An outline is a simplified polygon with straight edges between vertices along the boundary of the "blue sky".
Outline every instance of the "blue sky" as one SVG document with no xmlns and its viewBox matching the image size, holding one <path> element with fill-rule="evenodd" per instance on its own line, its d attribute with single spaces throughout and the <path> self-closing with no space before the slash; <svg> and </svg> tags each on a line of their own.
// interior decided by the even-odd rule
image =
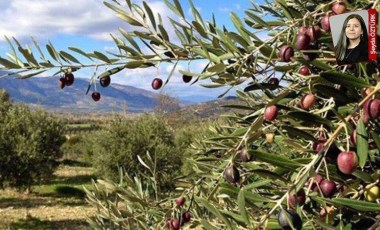
<svg viewBox="0 0 380 230">
<path fill-rule="evenodd" d="M 129 30 L 125 23 L 116 16 L 113 11 L 104 6 L 102 0 L 62 0 L 58 1 L 46 0 L 0 0 L 0 15 L 2 15 L 0 22 L 0 56 L 4 57 L 10 50 L 2 35 L 15 36 L 24 45 L 32 46 L 30 36 L 34 37 L 43 48 L 47 41 L 51 41 L 58 50 L 68 51 L 66 47 L 73 46 L 78 47 L 87 52 L 97 51 L 115 50 L 115 46 L 109 34 L 120 35 L 116 30 L 120 27 Z M 243 18 L 245 10 L 251 6 L 250 0 L 193 0 L 195 5 L 205 20 L 209 20 L 214 12 L 218 25 L 224 25 L 228 28 L 233 28 L 228 15 L 233 11 Z M 171 69 L 169 65 L 161 65 L 158 70 L 153 68 L 128 70 L 122 71 L 113 77 L 112 82 L 129 85 L 145 89 L 151 90 L 150 84 L 153 78 L 159 76 L 165 80 Z M 179 97 L 198 95 L 217 97 L 224 90 L 212 89 L 206 89 L 197 85 L 190 86 L 182 83 L 181 75 L 178 73 L 173 76 L 172 80 L 165 89 L 169 94 Z M 171 14 L 162 0 L 146 0 L 154 11 L 158 12 L 164 17 Z M 90 78 L 94 69 L 85 69 L 76 72 L 76 77 Z M 187 17 L 192 18 L 188 1 L 180 0 Z M 189 65 L 194 72 L 200 71 L 204 63 L 200 62 Z M 180 68 L 188 69 L 187 64 L 183 63 Z"/>
</svg>

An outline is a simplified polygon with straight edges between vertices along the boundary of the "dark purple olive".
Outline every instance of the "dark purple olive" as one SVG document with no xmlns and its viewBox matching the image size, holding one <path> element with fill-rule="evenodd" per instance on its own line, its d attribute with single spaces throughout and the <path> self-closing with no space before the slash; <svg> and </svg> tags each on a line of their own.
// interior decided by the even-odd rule
<svg viewBox="0 0 380 230">
<path fill-rule="evenodd" d="M 326 141 L 327 140 L 323 138 L 319 138 L 318 140 L 314 142 L 313 146 L 313 150 L 317 152 L 320 152 L 324 147 L 324 145 Z"/>
<path fill-rule="evenodd" d="M 110 85 L 111 81 L 110 75 L 109 77 L 108 75 L 106 76 L 101 77 L 99 81 L 101 86 L 104 87 L 108 87 Z"/>
<path fill-rule="evenodd" d="M 264 113 L 264 119 L 268 121 L 272 121 L 275 120 L 278 114 L 278 109 L 276 105 L 273 105 L 266 107 Z"/>
<path fill-rule="evenodd" d="M 316 100 L 316 98 L 314 94 L 310 93 L 302 97 L 301 101 L 300 102 L 300 107 L 303 109 L 308 110 L 315 104 Z"/>
<path fill-rule="evenodd" d="M 336 190 L 336 185 L 334 181 L 325 179 L 320 182 L 319 186 L 324 197 L 328 197 L 329 198 L 333 196 L 335 194 Z"/>
<path fill-rule="evenodd" d="M 311 73 L 310 69 L 306 66 L 301 66 L 298 72 L 300 74 L 304 76 L 307 76 L 311 74 Z"/>
<path fill-rule="evenodd" d="M 296 194 L 293 192 L 290 193 L 288 199 L 289 206 L 292 208 L 295 208 L 297 204 L 301 206 L 302 205 L 304 204 L 306 200 L 306 196 L 304 191 L 302 188 L 301 190 L 296 193 Z"/>
<path fill-rule="evenodd" d="M 74 75 L 71 73 L 66 73 L 64 74 L 65 82 L 66 86 L 71 86 L 74 82 Z"/>
<path fill-rule="evenodd" d="M 240 179 L 240 174 L 237 168 L 236 167 L 231 165 L 232 166 L 227 167 L 224 172 L 224 178 L 230 183 L 237 183 Z"/>
<path fill-rule="evenodd" d="M 180 221 L 176 219 L 173 219 L 171 222 L 171 229 L 174 230 L 179 230 L 180 228 Z"/>
<path fill-rule="evenodd" d="M 363 106 L 365 115 L 366 115 L 371 119 L 375 119 L 380 116 L 380 99 L 370 99 L 365 102 Z"/>
<path fill-rule="evenodd" d="M 187 83 L 191 81 L 192 80 L 192 76 L 186 75 L 184 75 L 182 76 L 183 82 Z"/>
<path fill-rule="evenodd" d="M 308 48 L 310 44 L 310 37 L 306 34 L 301 34 L 297 36 L 296 41 L 296 48 L 300 50 L 304 50 Z"/>
<path fill-rule="evenodd" d="M 301 26 L 298 30 L 298 34 L 296 35 L 306 34 L 309 28 L 310 27 L 304 26 L 302 28 Z"/>
<path fill-rule="evenodd" d="M 161 88 L 163 84 L 163 83 L 162 79 L 158 78 L 154 78 L 152 82 L 152 88 L 155 90 L 157 90 Z"/>
<path fill-rule="evenodd" d="M 330 24 L 329 20 L 330 16 L 331 15 L 327 14 L 321 19 L 321 25 L 324 30 L 328 32 L 330 32 L 331 31 Z"/>
<path fill-rule="evenodd" d="M 279 80 L 278 78 L 270 78 L 268 81 L 268 83 L 273 85 L 278 86 L 280 81 Z"/>
<path fill-rule="evenodd" d="M 302 228 L 302 221 L 299 215 L 292 209 L 285 210 L 283 209 L 279 212 L 278 217 L 278 222 L 280 226 L 284 229 L 292 229 L 301 230 Z"/>
<path fill-rule="evenodd" d="M 310 39 L 310 42 L 314 42 L 320 38 L 321 34 L 321 30 L 319 26 L 317 25 L 312 26 L 308 27 L 308 30 L 306 31 L 306 35 L 308 35 Z"/>
<path fill-rule="evenodd" d="M 279 57 L 281 61 L 286 62 L 290 62 L 292 57 L 294 56 L 294 50 L 291 46 L 287 45 L 283 45 L 280 49 L 279 53 Z"/>
<path fill-rule="evenodd" d="M 356 129 L 351 133 L 350 137 L 350 141 L 352 145 L 356 146 L 357 138 L 357 130 Z"/>
<path fill-rule="evenodd" d="M 92 99 L 96 102 L 100 100 L 101 96 L 99 92 L 96 91 L 92 93 Z"/>
<path fill-rule="evenodd" d="M 64 76 L 63 78 L 62 76 L 59 80 L 59 84 L 61 89 L 63 89 L 64 88 L 66 84 Z"/>
<path fill-rule="evenodd" d="M 188 223 L 191 219 L 191 214 L 188 212 L 184 212 L 182 215 L 182 219 L 183 223 Z"/>
<path fill-rule="evenodd" d="M 248 162 L 252 160 L 253 160 L 253 158 L 250 154 L 246 148 L 244 148 L 239 151 L 240 153 L 240 158 L 242 162 Z"/>
<path fill-rule="evenodd" d="M 163 54 L 166 56 L 170 58 L 174 58 L 175 57 L 173 53 L 171 51 L 167 51 Z"/>
<path fill-rule="evenodd" d="M 346 6 L 344 2 L 343 1 L 339 1 L 335 3 L 334 3 L 331 8 L 331 9 L 334 13 L 338 15 L 344 13 L 346 10 Z"/>
</svg>

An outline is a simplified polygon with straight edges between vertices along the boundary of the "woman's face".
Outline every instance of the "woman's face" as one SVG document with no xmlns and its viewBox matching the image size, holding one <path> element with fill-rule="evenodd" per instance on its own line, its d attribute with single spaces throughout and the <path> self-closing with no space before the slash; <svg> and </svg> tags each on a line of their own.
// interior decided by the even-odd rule
<svg viewBox="0 0 380 230">
<path fill-rule="evenodd" d="M 346 28 L 346 35 L 348 39 L 353 40 L 359 39 L 362 33 L 363 33 L 361 25 L 359 20 L 355 18 L 351 18 L 347 23 Z"/>
</svg>

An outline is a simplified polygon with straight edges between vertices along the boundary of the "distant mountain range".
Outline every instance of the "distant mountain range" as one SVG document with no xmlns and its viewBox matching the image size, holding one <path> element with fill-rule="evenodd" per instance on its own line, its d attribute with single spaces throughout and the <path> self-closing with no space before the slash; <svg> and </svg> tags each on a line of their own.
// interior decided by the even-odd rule
<svg viewBox="0 0 380 230">
<path fill-rule="evenodd" d="M 85 94 L 89 84 L 89 80 L 85 79 L 76 78 L 74 84 L 71 86 L 60 89 L 58 77 L 34 77 L 22 80 L 9 77 L 5 78 L 0 78 L 0 88 L 6 89 L 14 102 L 20 102 L 25 103 L 31 106 L 40 106 L 45 109 L 57 112 L 116 112 L 120 111 L 137 112 L 148 112 L 153 110 L 157 103 L 158 94 L 145 90 L 129 86 L 117 84 L 111 84 L 108 88 L 103 88 L 97 84 L 97 89 L 101 94 L 101 101 L 95 102 L 91 99 L 91 94 L 94 90 L 93 85 L 87 95 Z"/>
</svg>

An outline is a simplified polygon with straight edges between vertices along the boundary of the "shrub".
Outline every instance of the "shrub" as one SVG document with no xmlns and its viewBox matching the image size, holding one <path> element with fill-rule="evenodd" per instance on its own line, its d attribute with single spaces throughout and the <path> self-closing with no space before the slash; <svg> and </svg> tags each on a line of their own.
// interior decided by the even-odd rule
<svg viewBox="0 0 380 230">
<path fill-rule="evenodd" d="M 32 184 L 49 178 L 53 173 L 57 165 L 56 160 L 61 157 L 60 147 L 64 141 L 64 128 L 57 120 L 43 111 L 32 111 L 24 105 L 13 105 L 8 107 L 7 111 L 4 110 L 4 115 L 0 123 L 0 186 L 7 185 L 18 188 L 25 188 L 29 191 Z"/>
<path fill-rule="evenodd" d="M 140 156 L 144 161 L 147 151 L 151 154 L 156 161 L 157 165 L 157 171 L 160 175 L 158 182 L 160 188 L 166 190 L 173 188 L 173 178 L 177 176 L 182 164 L 182 150 L 176 147 L 174 140 L 174 134 L 170 127 L 156 117 L 145 115 L 135 120 L 116 119 L 103 131 L 98 132 L 91 139 L 92 147 L 89 152 L 93 156 L 91 157 L 96 174 L 100 177 L 117 180 L 119 175 L 118 168 L 121 167 L 129 174 L 134 175 L 138 172 L 144 173 L 147 169 L 139 163 L 137 156 Z"/>
</svg>

